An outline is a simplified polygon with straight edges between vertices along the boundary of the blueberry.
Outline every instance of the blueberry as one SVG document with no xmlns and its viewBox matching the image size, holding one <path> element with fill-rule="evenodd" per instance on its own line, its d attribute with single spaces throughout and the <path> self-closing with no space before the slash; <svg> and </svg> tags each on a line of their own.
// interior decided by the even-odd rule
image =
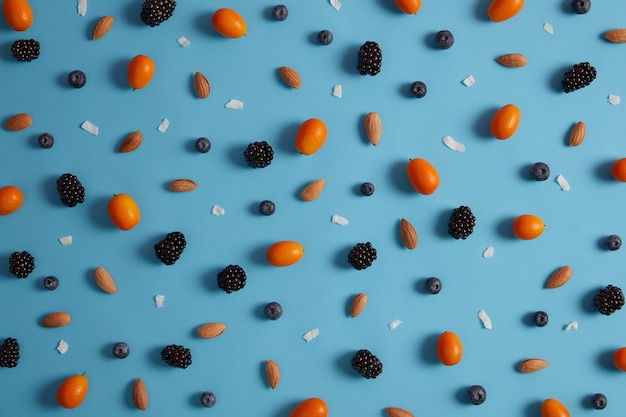
<svg viewBox="0 0 626 417">
<path fill-rule="evenodd" d="M 410 88 L 411 94 L 417 98 L 422 98 L 426 95 L 427 91 L 427 88 L 425 84 L 421 81 L 416 81 L 411 84 Z"/>
<path fill-rule="evenodd" d="M 333 34 L 328 30 L 323 30 L 318 33 L 318 41 L 323 45 L 329 45 L 333 40 Z"/>
<path fill-rule="evenodd" d="M 532 176 L 538 181 L 544 181 L 548 179 L 550 174 L 550 170 L 548 165 L 542 162 L 538 162 L 532 165 L 531 172 Z"/>
<path fill-rule="evenodd" d="M 435 41 L 438 47 L 442 49 L 446 49 L 450 48 L 453 44 L 454 42 L 454 38 L 451 32 L 447 30 L 442 30 L 438 32 L 437 33 L 435 37 Z"/>
<path fill-rule="evenodd" d="M 288 16 L 288 10 L 286 6 L 281 4 L 282 5 L 277 5 L 273 8 L 272 13 L 272 17 L 276 20 L 280 21 L 284 21 Z"/>
<path fill-rule="evenodd" d="M 200 398 L 201 404 L 205 407 L 210 408 L 214 406 L 216 402 L 216 398 L 214 394 L 215 393 L 209 392 L 207 391 L 202 393 Z"/>
<path fill-rule="evenodd" d="M 112 351 L 114 356 L 120 359 L 124 359 L 125 358 L 129 355 L 130 351 L 128 344 L 124 342 L 117 342 L 113 347 Z"/>
<path fill-rule="evenodd" d="M 594 409 L 600 410 L 604 409 L 607 405 L 607 400 L 606 396 L 600 393 L 596 393 L 598 394 L 593 395 L 591 399 L 592 405 Z"/>
<path fill-rule="evenodd" d="M 571 6 L 574 12 L 578 14 L 585 14 L 590 11 L 591 4 L 591 0 L 573 0 L 571 4 Z"/>
<path fill-rule="evenodd" d="M 467 393 L 470 403 L 475 405 L 479 405 L 485 402 L 487 394 L 485 390 L 482 386 L 478 385 L 474 385 L 469 388 Z"/>
<path fill-rule="evenodd" d="M 364 182 L 360 187 L 360 192 L 365 196 L 371 196 L 374 192 L 374 185 L 370 182 Z"/>
<path fill-rule="evenodd" d="M 275 205 L 272 201 L 268 200 L 263 200 L 259 205 L 259 209 L 262 215 L 269 216 L 275 213 Z"/>
<path fill-rule="evenodd" d="M 45 288 L 50 291 L 54 290 L 58 287 L 59 283 L 58 279 L 56 277 L 52 276 L 47 276 L 49 277 L 44 278 L 43 283 Z"/>
<path fill-rule="evenodd" d="M 77 70 L 73 70 L 75 71 L 70 72 L 68 76 L 68 80 L 71 86 L 75 88 L 81 88 L 85 85 L 86 81 L 86 76 L 83 71 Z"/>
<path fill-rule="evenodd" d="M 276 320 L 282 316 L 282 306 L 277 302 L 271 302 L 266 305 L 264 309 L 264 313 L 268 318 L 272 320 Z"/>
<path fill-rule="evenodd" d="M 534 323 L 539 327 L 543 327 L 547 325 L 548 323 L 548 316 L 546 312 L 542 311 L 537 311 L 534 315 Z"/>
<path fill-rule="evenodd" d="M 616 235 L 611 235 L 607 238 L 606 242 L 608 249 L 612 251 L 616 251 L 616 250 L 620 249 L 621 245 L 622 242 L 620 237 Z"/>
<path fill-rule="evenodd" d="M 54 137 L 49 133 L 42 133 L 38 138 L 38 143 L 40 147 L 44 149 L 48 149 L 52 147 L 54 143 Z"/>
<path fill-rule="evenodd" d="M 211 147 L 211 143 L 209 139 L 204 137 L 201 137 L 196 140 L 195 144 L 195 148 L 198 152 L 203 153 L 208 153 Z"/>
<path fill-rule="evenodd" d="M 442 283 L 441 283 L 440 279 L 439 279 L 435 277 L 431 277 L 426 280 L 425 285 L 426 290 L 431 294 L 437 294 L 441 291 L 442 287 Z"/>
</svg>

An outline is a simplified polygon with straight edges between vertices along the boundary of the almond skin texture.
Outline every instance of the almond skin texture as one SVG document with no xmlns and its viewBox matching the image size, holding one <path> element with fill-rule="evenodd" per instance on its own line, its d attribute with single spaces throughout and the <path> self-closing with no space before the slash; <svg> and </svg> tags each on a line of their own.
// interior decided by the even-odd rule
<svg viewBox="0 0 626 417">
<path fill-rule="evenodd" d="M 272 360 L 267 360 L 265 363 L 265 369 L 268 383 L 271 388 L 274 389 L 276 388 L 279 382 L 280 378 L 280 371 L 278 365 Z"/>
<path fill-rule="evenodd" d="M 385 408 L 385 410 L 386 414 L 390 417 L 414 417 L 414 415 L 410 412 L 404 409 L 396 407 L 389 407 Z"/>
<path fill-rule="evenodd" d="M 377 112 L 371 112 L 366 115 L 364 122 L 364 127 L 366 135 L 368 139 L 372 145 L 377 146 L 380 140 L 382 133 L 382 126 L 380 118 Z"/>
<path fill-rule="evenodd" d="M 137 378 L 134 383 L 132 396 L 133 402 L 136 408 L 140 410 L 146 410 L 148 406 L 148 394 L 145 385 L 141 379 Z"/>
<path fill-rule="evenodd" d="M 169 190 L 175 192 L 188 192 L 196 189 L 197 187 L 196 183 L 188 179 L 179 179 L 172 181 L 169 185 Z"/>
<path fill-rule="evenodd" d="M 569 142 L 570 146 L 577 146 L 581 144 L 585 138 L 586 130 L 585 124 L 581 121 L 578 121 L 573 127 L 570 133 L 569 138 Z"/>
<path fill-rule="evenodd" d="M 403 242 L 407 249 L 412 250 L 417 247 L 418 241 L 417 235 L 414 228 L 410 222 L 403 218 L 400 222 L 400 235 Z"/>
<path fill-rule="evenodd" d="M 118 152 L 122 153 L 126 153 L 131 152 L 137 149 L 141 145 L 142 141 L 142 135 L 140 131 L 136 131 L 131 133 L 123 140 L 118 149 Z"/>
<path fill-rule="evenodd" d="M 6 130 L 13 131 L 18 131 L 26 129 L 32 125 L 32 118 L 28 114 L 24 113 L 20 113 L 13 116 L 8 119 L 4 126 Z"/>
<path fill-rule="evenodd" d="M 200 72 L 196 72 L 194 76 L 194 89 L 197 97 L 201 99 L 205 99 L 209 96 L 210 92 L 210 85 L 208 81 L 204 75 Z"/>
<path fill-rule="evenodd" d="M 116 294 L 116 285 L 113 279 L 109 273 L 103 267 L 99 266 L 94 271 L 94 279 L 97 285 L 105 292 L 112 294 Z"/>
<path fill-rule="evenodd" d="M 205 339 L 214 338 L 222 334 L 226 328 L 225 324 L 217 322 L 212 323 L 208 323 L 202 325 L 197 328 L 197 332 L 198 336 Z"/>
<path fill-rule="evenodd" d="M 65 326 L 71 322 L 71 318 L 69 314 L 65 312 L 54 312 L 49 314 L 41 320 L 40 324 L 44 327 L 51 328 L 55 328 Z"/>
<path fill-rule="evenodd" d="M 604 34 L 604 38 L 610 42 L 615 43 L 626 43 L 626 28 L 621 28 L 619 29 L 610 30 Z"/>
<path fill-rule="evenodd" d="M 548 362 L 542 359 L 536 358 L 530 358 L 525 360 L 520 363 L 518 368 L 521 373 L 532 373 L 540 370 L 548 366 Z"/>
<path fill-rule="evenodd" d="M 317 199 L 320 195 L 323 189 L 325 184 L 325 180 L 319 179 L 312 182 L 305 186 L 301 193 L 302 200 L 309 202 Z"/>
<path fill-rule="evenodd" d="M 278 70 L 281 77 L 286 84 L 290 87 L 294 89 L 299 89 L 301 85 L 301 79 L 298 73 L 294 70 L 285 66 L 281 66 Z"/>
<path fill-rule="evenodd" d="M 363 293 L 358 293 L 353 299 L 351 303 L 350 310 L 350 315 L 352 318 L 356 317 L 362 312 L 366 305 L 367 301 L 367 295 Z"/>
<path fill-rule="evenodd" d="M 522 67 L 527 64 L 527 60 L 525 56 L 517 53 L 513 53 L 511 54 L 507 54 L 496 58 L 496 62 L 506 67 L 515 68 Z"/>
<path fill-rule="evenodd" d="M 545 285 L 546 288 L 550 289 L 557 288 L 563 285 L 571 278 L 572 274 L 572 268 L 569 266 L 563 266 L 555 271 L 548 279 Z"/>
<path fill-rule="evenodd" d="M 114 18 L 111 16 L 105 16 L 100 18 L 93 29 L 92 40 L 97 40 L 104 36 L 108 32 L 112 26 L 114 22 Z"/>
</svg>

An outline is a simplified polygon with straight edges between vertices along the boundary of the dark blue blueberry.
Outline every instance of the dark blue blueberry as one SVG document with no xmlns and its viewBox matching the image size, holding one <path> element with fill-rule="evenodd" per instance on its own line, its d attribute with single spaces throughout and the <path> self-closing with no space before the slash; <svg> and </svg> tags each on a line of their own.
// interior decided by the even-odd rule
<svg viewBox="0 0 626 417">
<path fill-rule="evenodd" d="M 323 30 L 318 33 L 318 41 L 323 45 L 329 45 L 333 40 L 333 34 L 328 30 Z"/>
<path fill-rule="evenodd" d="M 592 405 L 594 409 L 600 410 L 604 409 L 607 405 L 607 400 L 606 396 L 600 393 L 596 393 L 598 394 L 593 395 L 591 401 L 592 401 Z"/>
<path fill-rule="evenodd" d="M 211 392 L 206 391 L 208 392 L 203 392 L 200 398 L 201 403 L 204 407 L 209 408 L 213 407 L 216 403 L 216 399 L 215 395 Z"/>
<path fill-rule="evenodd" d="M 288 16 L 288 10 L 286 6 L 281 4 L 282 5 L 277 5 L 273 8 L 272 13 L 272 17 L 276 20 L 280 21 L 284 21 Z"/>
<path fill-rule="evenodd" d="M 544 181 L 548 179 L 550 175 L 550 170 L 548 165 L 542 162 L 538 162 L 532 165 L 531 172 L 532 176 L 538 181 Z"/>
<path fill-rule="evenodd" d="M 534 316 L 534 323 L 539 327 L 543 327 L 547 325 L 548 323 L 548 316 L 546 312 L 542 311 L 537 311 Z"/>
<path fill-rule="evenodd" d="M 427 88 L 424 82 L 420 81 L 416 81 L 411 84 L 410 88 L 411 94 L 417 98 L 423 98 L 426 94 L 427 92 Z"/>
<path fill-rule="evenodd" d="M 616 235 L 610 235 L 607 239 L 606 243 L 609 250 L 614 251 L 620 249 L 622 242 L 620 237 Z"/>
<path fill-rule="evenodd" d="M 271 302 L 266 305 L 264 309 L 264 313 L 268 318 L 272 320 L 276 320 L 282 316 L 282 311 L 283 313 L 282 306 L 277 302 Z"/>
<path fill-rule="evenodd" d="M 113 346 L 113 350 L 112 351 L 114 356 L 120 359 L 124 359 L 125 358 L 129 355 L 130 351 L 128 344 L 124 342 L 118 342 Z"/>
<path fill-rule="evenodd" d="M 49 277 L 44 278 L 43 283 L 45 288 L 50 291 L 54 290 L 58 287 L 59 283 L 58 279 L 56 277 L 52 276 L 47 276 Z"/>
<path fill-rule="evenodd" d="M 263 200 L 259 205 L 259 209 L 262 215 L 269 216 L 275 213 L 275 205 L 272 201 L 268 200 Z"/>
<path fill-rule="evenodd" d="M 374 192 L 375 189 L 373 184 L 370 182 L 364 182 L 360 187 L 360 192 L 365 196 L 371 196 Z"/>
<path fill-rule="evenodd" d="M 204 137 L 201 137 L 196 140 L 195 144 L 195 148 L 198 152 L 203 153 L 208 153 L 211 147 L 211 143 L 209 139 Z"/>
<path fill-rule="evenodd" d="M 573 0 L 571 4 L 573 11 L 578 14 L 585 14 L 590 11 L 591 4 L 591 0 Z"/>
<path fill-rule="evenodd" d="M 38 143 L 40 147 L 44 149 L 48 149 L 52 147 L 54 143 L 54 137 L 49 133 L 42 133 L 38 138 Z"/>
<path fill-rule="evenodd" d="M 435 277 L 431 277 L 426 280 L 425 285 L 426 290 L 431 294 L 437 294 L 441 291 L 442 287 L 442 283 L 441 283 L 440 279 L 439 279 Z"/>
<path fill-rule="evenodd" d="M 81 88 L 85 85 L 86 81 L 86 76 L 83 71 L 77 70 L 73 70 L 75 71 L 70 72 L 68 76 L 68 80 L 71 86 L 75 88 Z"/>
<path fill-rule="evenodd" d="M 483 386 L 478 385 L 474 385 L 469 388 L 467 393 L 470 403 L 475 405 L 479 405 L 485 402 L 487 394 Z"/>
<path fill-rule="evenodd" d="M 442 30 L 438 32 L 437 33 L 435 37 L 435 41 L 438 47 L 442 49 L 447 49 L 451 47 L 454 43 L 454 38 L 451 32 L 447 30 Z"/>
</svg>

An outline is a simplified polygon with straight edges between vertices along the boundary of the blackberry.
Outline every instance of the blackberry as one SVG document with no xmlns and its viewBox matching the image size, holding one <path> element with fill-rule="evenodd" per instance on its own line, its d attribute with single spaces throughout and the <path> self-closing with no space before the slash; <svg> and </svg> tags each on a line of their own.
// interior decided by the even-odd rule
<svg viewBox="0 0 626 417">
<path fill-rule="evenodd" d="M 442 30 L 438 32 L 437 32 L 435 36 L 435 41 L 438 47 L 442 49 L 449 49 L 454 43 L 454 38 L 451 32 L 447 30 Z"/>
<path fill-rule="evenodd" d="M 601 410 L 607 407 L 607 400 L 606 396 L 600 393 L 597 393 L 592 396 L 591 400 L 592 406 L 594 409 Z"/>
<path fill-rule="evenodd" d="M 466 206 L 461 206 L 453 210 L 448 225 L 448 233 L 456 239 L 465 239 L 473 233 L 473 229 L 475 225 L 475 217 L 472 213 L 470 208 Z"/>
<path fill-rule="evenodd" d="M 562 86 L 565 93 L 569 93 L 576 90 L 581 89 L 589 85 L 596 77 L 597 73 L 596 69 L 587 62 L 581 62 L 583 63 L 576 64 L 570 69 L 566 71 L 562 80 Z"/>
<path fill-rule="evenodd" d="M 41 148 L 46 149 L 47 149 L 51 148 L 54 144 L 54 137 L 49 133 L 42 133 L 42 134 L 38 136 L 38 144 Z"/>
<path fill-rule="evenodd" d="M 350 251 L 348 255 L 348 261 L 354 268 L 358 270 L 362 270 L 367 268 L 372 265 L 373 261 L 377 258 L 377 253 L 376 249 L 372 246 L 370 242 L 365 243 L 359 243 L 354 246 Z"/>
<path fill-rule="evenodd" d="M 272 147 L 265 141 L 255 142 L 249 144 L 244 152 L 244 156 L 246 161 L 248 165 L 254 168 L 262 168 L 266 167 L 271 164 L 274 154 Z"/>
<path fill-rule="evenodd" d="M 211 143 L 209 139 L 205 137 L 199 137 L 195 142 L 195 148 L 198 152 L 203 153 L 208 153 L 211 147 Z"/>
<path fill-rule="evenodd" d="M 275 210 L 275 205 L 272 201 L 268 200 L 263 200 L 259 205 L 259 210 L 263 215 L 268 216 L 274 214 Z"/>
<path fill-rule="evenodd" d="M 18 61 L 24 62 L 29 62 L 38 58 L 40 53 L 40 43 L 33 39 L 20 39 L 13 42 L 11 46 L 11 51 L 14 58 Z"/>
<path fill-rule="evenodd" d="M 173 0 L 145 0 L 142 5 L 140 16 L 143 22 L 151 27 L 158 26 L 172 16 L 177 3 Z"/>
<path fill-rule="evenodd" d="M 84 72 L 80 70 L 72 70 L 68 75 L 68 81 L 71 86 L 78 89 L 78 88 L 82 88 L 86 83 L 86 76 Z"/>
<path fill-rule="evenodd" d="M 546 312 L 542 311 L 538 311 L 534 314 L 533 318 L 535 325 L 539 327 L 543 327 L 547 325 L 548 323 L 548 315 Z"/>
<path fill-rule="evenodd" d="M 266 305 L 264 309 L 264 313 L 268 318 L 272 320 L 276 320 L 282 316 L 283 310 L 281 305 L 277 302 L 271 302 Z"/>
<path fill-rule="evenodd" d="M 382 63 L 382 53 L 378 43 L 371 41 L 367 41 L 359 48 L 357 67 L 358 72 L 362 75 L 368 74 L 374 76 L 380 72 Z"/>
<path fill-rule="evenodd" d="M 622 243 L 621 238 L 617 235 L 611 235 L 607 237 L 606 243 L 609 250 L 614 251 L 620 249 Z"/>
<path fill-rule="evenodd" d="M 47 290 L 52 291 L 57 289 L 59 284 L 59 280 L 55 277 L 53 276 L 49 276 L 45 278 L 44 277 L 43 284 L 44 286 Z"/>
<path fill-rule="evenodd" d="M 374 185 L 370 182 L 365 182 L 360 185 L 360 192 L 365 196 L 370 196 L 374 193 L 375 189 Z"/>
<path fill-rule="evenodd" d="M 571 6 L 573 11 L 578 14 L 585 14 L 589 12 L 591 5 L 591 0 L 572 0 Z"/>
<path fill-rule="evenodd" d="M 0 367 L 12 368 L 17 366 L 20 356 L 20 347 L 18 341 L 14 338 L 6 338 L 0 347 Z"/>
<path fill-rule="evenodd" d="M 442 288 L 442 284 L 440 280 L 441 279 L 439 279 L 435 277 L 431 277 L 426 280 L 425 285 L 426 290 L 431 294 L 436 295 L 434 294 L 438 294 L 441 290 Z"/>
<path fill-rule="evenodd" d="M 238 265 L 230 265 L 217 274 L 217 279 L 218 287 L 227 293 L 231 293 L 237 291 L 245 287 L 246 281 L 246 274 L 242 267 Z"/>
<path fill-rule="evenodd" d="M 85 190 L 83 186 L 76 176 L 69 173 L 64 173 L 56 181 L 58 193 L 63 204 L 68 207 L 73 207 L 84 202 Z"/>
<path fill-rule="evenodd" d="M 130 350 L 128 344 L 124 342 L 116 342 L 113 347 L 112 352 L 114 356 L 120 359 L 123 359 L 129 356 L 130 352 Z"/>
<path fill-rule="evenodd" d="M 475 405 L 479 405 L 485 402 L 487 394 L 483 386 L 478 385 L 474 385 L 469 388 L 467 394 L 468 394 L 468 398 L 471 404 Z"/>
<path fill-rule="evenodd" d="M 321 45 L 329 45 L 333 40 L 333 33 L 328 30 L 323 30 L 319 32 L 317 36 L 318 40 Z"/>
<path fill-rule="evenodd" d="M 358 372 L 359 374 L 367 379 L 374 379 L 381 374 L 383 369 L 383 365 L 381 361 L 374 355 L 368 350 L 364 349 L 360 349 L 355 354 L 352 359 L 352 368 Z"/>
<path fill-rule="evenodd" d="M 536 181 L 544 181 L 548 179 L 550 175 L 550 170 L 548 165 L 542 162 L 537 162 L 532 165 L 531 170 L 531 174 Z"/>
<path fill-rule="evenodd" d="M 288 16 L 288 10 L 286 6 L 281 4 L 280 5 L 276 5 L 272 10 L 272 16 L 274 20 L 281 21 L 285 21 Z"/>
<path fill-rule="evenodd" d="M 214 393 L 206 391 L 208 392 L 202 392 L 200 399 L 201 405 L 207 408 L 210 408 L 214 406 L 216 402 L 216 397 Z"/>
<path fill-rule="evenodd" d="M 191 350 L 181 345 L 176 345 L 172 344 L 165 347 L 161 352 L 161 357 L 164 362 L 170 366 L 184 369 L 188 367 L 192 362 Z"/>
<path fill-rule="evenodd" d="M 155 254 L 160 261 L 166 265 L 173 265 L 180 257 L 186 246 L 186 241 L 183 233 L 176 231 L 174 232 L 168 233 L 164 239 L 156 243 L 154 247 Z"/>
<path fill-rule="evenodd" d="M 30 273 L 35 269 L 35 262 L 34 258 L 31 254 L 26 251 L 16 252 L 12 253 L 9 259 L 9 272 L 14 275 L 18 278 L 27 278 Z"/>
<path fill-rule="evenodd" d="M 624 306 L 625 302 L 624 296 L 621 288 L 612 285 L 608 285 L 597 293 L 594 298 L 594 305 L 603 315 L 610 315 Z"/>
<path fill-rule="evenodd" d="M 424 82 L 420 81 L 416 81 L 411 84 L 410 89 L 412 95 L 417 98 L 422 98 L 426 95 L 427 91 L 427 88 Z"/>
</svg>

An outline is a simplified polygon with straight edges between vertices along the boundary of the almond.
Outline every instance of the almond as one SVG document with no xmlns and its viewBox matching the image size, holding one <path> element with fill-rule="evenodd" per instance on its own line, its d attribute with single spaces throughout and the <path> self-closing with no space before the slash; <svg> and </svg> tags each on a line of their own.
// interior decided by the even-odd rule
<svg viewBox="0 0 626 417">
<path fill-rule="evenodd" d="M 559 287 L 563 285 L 571 278 L 572 274 L 572 268 L 569 266 L 563 266 L 555 271 L 548 279 L 545 285 L 545 287 L 550 289 Z"/>
<path fill-rule="evenodd" d="M 146 410 L 148 406 L 148 394 L 145 385 L 141 379 L 137 378 L 134 383 L 133 388 L 132 396 L 133 402 L 136 408 L 140 410 Z"/>
<path fill-rule="evenodd" d="M 619 29 L 610 30 L 604 34 L 604 38 L 610 42 L 615 43 L 626 43 L 626 28 L 621 28 Z"/>
<path fill-rule="evenodd" d="M 536 358 L 531 358 L 524 360 L 520 363 L 518 368 L 520 372 L 525 373 L 530 373 L 538 371 L 548 366 L 548 362 L 542 359 Z"/>
<path fill-rule="evenodd" d="M 44 327 L 51 328 L 55 328 L 65 326 L 71 322 L 71 318 L 69 314 L 65 312 L 54 312 L 49 314 L 42 319 L 40 323 Z"/>
<path fill-rule="evenodd" d="M 403 218 L 402 218 L 400 222 L 400 234 L 402 241 L 407 249 L 411 250 L 415 249 L 418 243 L 417 235 L 414 228 L 410 222 Z"/>
<path fill-rule="evenodd" d="M 323 189 L 325 184 L 325 180 L 319 179 L 312 182 L 305 186 L 301 193 L 302 200 L 307 201 L 312 201 L 318 198 L 321 193 Z"/>
<path fill-rule="evenodd" d="M 222 334 L 226 328 L 225 324 L 217 322 L 212 323 L 208 323 L 202 325 L 197 328 L 197 333 L 199 337 L 207 339 L 210 338 L 214 338 Z"/>
<path fill-rule="evenodd" d="M 522 67 L 527 64 L 527 60 L 525 56 L 517 53 L 511 53 L 513 54 L 507 54 L 496 58 L 497 62 L 504 66 L 513 68 Z"/>
<path fill-rule="evenodd" d="M 569 142 L 570 146 L 576 146 L 580 145 L 583 141 L 585 136 L 586 130 L 585 124 L 581 121 L 578 121 L 573 127 L 570 133 L 569 138 Z"/>
<path fill-rule="evenodd" d="M 114 18 L 111 16 L 104 16 L 100 18 L 93 29 L 92 40 L 97 40 L 104 36 L 109 30 L 114 22 Z"/>
<path fill-rule="evenodd" d="M 351 303 L 350 310 L 350 316 L 354 318 L 358 316 L 362 311 L 365 307 L 367 302 L 367 295 L 363 293 L 358 293 L 353 299 Z"/>
<path fill-rule="evenodd" d="M 382 126 L 380 118 L 377 112 L 371 112 L 366 115 L 364 122 L 364 126 L 367 138 L 374 146 L 378 146 L 382 132 Z"/>
<path fill-rule="evenodd" d="M 196 183 L 191 180 L 187 179 L 179 179 L 172 181 L 169 185 L 169 190 L 175 192 L 188 192 L 196 189 L 197 187 Z"/>
<path fill-rule="evenodd" d="M 140 145 L 142 141 L 142 135 L 140 131 L 136 131 L 131 133 L 123 140 L 118 149 L 119 153 L 124 153 L 131 152 L 137 149 Z"/>
<path fill-rule="evenodd" d="M 5 129 L 11 131 L 18 131 L 23 130 L 27 128 L 32 125 L 32 118 L 28 114 L 24 113 L 20 113 L 13 116 L 8 119 L 4 126 Z"/>
<path fill-rule="evenodd" d="M 210 85 L 206 77 L 200 72 L 196 72 L 194 76 L 194 89 L 197 97 L 201 99 L 205 99 L 209 96 L 210 92 Z"/>
<path fill-rule="evenodd" d="M 268 382 L 271 388 L 275 389 L 279 382 L 280 378 L 280 371 L 278 365 L 272 360 L 267 360 L 265 363 L 265 369 Z"/>
<path fill-rule="evenodd" d="M 285 66 L 281 66 L 278 70 L 281 77 L 286 84 L 290 87 L 295 89 L 299 89 L 301 85 L 301 79 L 298 73 L 294 70 Z"/>
<path fill-rule="evenodd" d="M 109 273 L 101 266 L 100 266 L 95 269 L 93 274 L 96 284 L 104 291 L 110 294 L 116 294 L 116 285 L 113 279 Z"/>
<path fill-rule="evenodd" d="M 388 407 L 384 409 L 386 410 L 385 411 L 389 417 L 414 417 L 414 415 L 410 412 L 404 409 L 395 407 Z"/>
</svg>

